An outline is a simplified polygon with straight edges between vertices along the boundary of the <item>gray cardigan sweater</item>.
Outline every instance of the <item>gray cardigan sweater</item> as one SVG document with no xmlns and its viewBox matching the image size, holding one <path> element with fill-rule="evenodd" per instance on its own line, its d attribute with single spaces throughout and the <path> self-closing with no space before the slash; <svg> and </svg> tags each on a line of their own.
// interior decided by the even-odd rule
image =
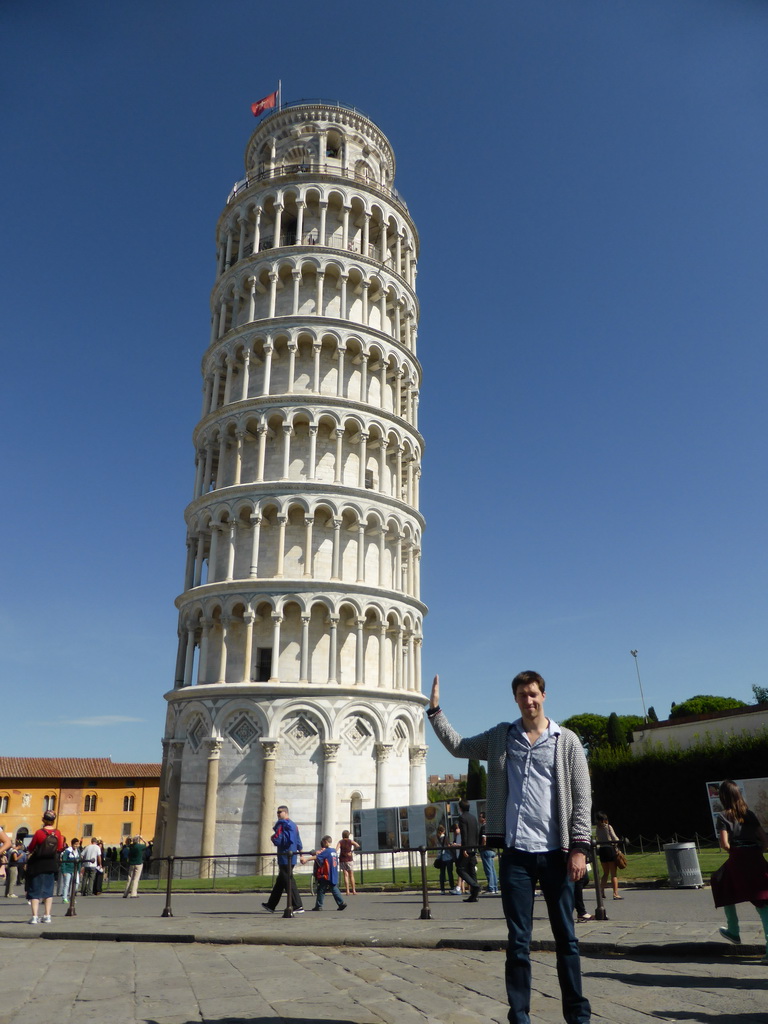
<svg viewBox="0 0 768 1024">
<path fill-rule="evenodd" d="M 591 784 L 585 755 L 581 743 L 575 733 L 561 726 L 555 754 L 555 782 L 557 790 L 557 808 L 561 848 L 565 851 L 579 849 L 588 854 L 591 842 Z M 506 768 L 507 734 L 511 723 L 503 722 L 481 734 L 463 739 L 452 727 L 443 712 L 439 712 L 430 719 L 437 737 L 454 756 L 487 761 L 488 769 L 486 814 L 488 845 L 505 846 L 506 810 L 508 788 Z"/>
</svg>

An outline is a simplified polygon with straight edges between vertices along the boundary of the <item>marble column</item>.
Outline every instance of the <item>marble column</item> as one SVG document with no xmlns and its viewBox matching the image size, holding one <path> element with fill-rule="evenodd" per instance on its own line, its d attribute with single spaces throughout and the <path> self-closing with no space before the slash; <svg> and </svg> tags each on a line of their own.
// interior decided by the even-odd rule
<svg viewBox="0 0 768 1024">
<path fill-rule="evenodd" d="M 336 838 L 337 783 L 338 752 L 341 746 L 340 742 L 324 742 L 322 746 L 324 757 L 324 767 L 322 813 L 322 832 Z"/>
<path fill-rule="evenodd" d="M 273 848 L 271 842 L 272 831 L 274 823 L 277 818 L 275 799 L 276 760 L 279 743 L 278 739 L 266 738 L 259 739 L 261 745 L 263 762 L 259 825 L 258 854 L 267 854 L 257 859 L 257 874 L 271 874 L 273 859 L 268 853 Z"/>
<path fill-rule="evenodd" d="M 426 781 L 426 771 L 425 773 L 427 747 L 423 745 L 409 746 L 409 804 L 421 804 L 427 802 Z"/>
<path fill-rule="evenodd" d="M 331 616 L 329 620 L 329 657 L 328 684 L 336 685 L 337 681 L 337 631 L 339 620 L 339 616 Z"/>
<path fill-rule="evenodd" d="M 202 830 L 200 857 L 212 857 L 215 851 L 218 785 L 220 756 L 223 740 L 216 738 L 207 740 L 209 749 L 208 755 Z M 210 878 L 213 872 L 213 863 L 210 859 L 200 861 L 199 878 Z"/>
<path fill-rule="evenodd" d="M 252 673 L 253 647 L 253 627 L 256 617 L 252 609 L 247 609 L 243 616 L 244 638 L 243 673 L 243 681 L 247 683 L 251 681 Z"/>
<path fill-rule="evenodd" d="M 300 656 L 300 683 L 309 683 L 309 633 L 311 617 L 309 614 L 301 614 L 302 630 Z"/>
<path fill-rule="evenodd" d="M 198 686 L 207 683 L 208 665 L 208 654 L 210 630 L 213 624 L 212 620 L 204 619 L 201 624 L 202 628 L 202 634 L 200 644 L 198 663 Z"/>
<path fill-rule="evenodd" d="M 390 806 L 391 802 L 389 798 L 389 784 L 388 780 L 389 772 L 389 760 L 394 744 L 378 742 L 374 746 L 376 761 L 376 807 L 386 807 Z"/>
</svg>

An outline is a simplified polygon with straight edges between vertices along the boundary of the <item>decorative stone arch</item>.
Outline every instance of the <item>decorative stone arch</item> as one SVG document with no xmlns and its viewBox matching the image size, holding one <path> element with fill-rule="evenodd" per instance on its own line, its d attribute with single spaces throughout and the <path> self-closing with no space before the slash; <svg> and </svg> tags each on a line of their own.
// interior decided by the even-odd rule
<svg viewBox="0 0 768 1024">
<path fill-rule="evenodd" d="M 376 774 L 370 771 L 371 762 L 375 760 L 378 747 L 385 733 L 382 720 L 370 707 L 356 703 L 344 707 L 336 722 L 337 736 L 341 743 L 341 758 L 345 771 L 342 777 L 348 787 L 350 778 L 356 780 L 373 779 Z M 357 806 L 362 807 L 363 796 L 356 781 L 350 799 L 351 803 L 355 792 L 357 795 Z M 374 792 L 370 791 L 369 799 L 375 800 Z M 344 788 L 340 793 L 344 800 Z"/>
<path fill-rule="evenodd" d="M 290 266 L 291 270 L 295 269 L 303 274 L 309 271 L 313 273 L 317 273 L 325 269 L 326 258 L 321 255 L 314 255 L 302 254 L 287 260 L 280 261 Z"/>
<path fill-rule="evenodd" d="M 262 709 L 258 703 L 242 698 L 235 698 L 221 706 L 217 712 L 217 719 L 221 736 L 225 743 L 229 742 L 239 757 L 249 754 L 261 757 L 259 739 L 268 735 L 268 721 Z"/>
<path fill-rule="evenodd" d="M 183 709 L 179 714 L 175 723 L 174 739 L 181 740 L 196 754 L 202 749 L 204 740 L 215 737 L 215 730 L 211 710 L 204 701 L 194 700 L 185 704 Z"/>
<path fill-rule="evenodd" d="M 368 702 L 352 698 L 339 712 L 334 723 L 334 737 L 343 740 L 348 730 L 350 721 L 362 721 L 368 726 L 368 735 L 373 743 L 383 742 L 386 735 L 386 723 L 385 718 L 378 707 L 373 706 Z"/>
<path fill-rule="evenodd" d="M 232 519 L 242 523 L 248 523 L 251 516 L 257 511 L 257 503 L 252 497 L 240 497 L 233 501 L 231 508 L 231 513 Z"/>
<path fill-rule="evenodd" d="M 305 142 L 298 142 L 283 153 L 280 161 L 283 168 L 295 170 L 300 170 L 304 165 L 308 169 L 315 162 L 316 156 L 316 152 L 309 144 L 309 139 Z M 297 196 L 299 192 L 298 187 L 292 188 L 286 186 L 285 193 Z"/>
<path fill-rule="evenodd" d="M 377 173 L 371 162 L 364 158 L 360 158 L 354 162 L 353 172 L 356 178 L 364 183 L 375 183 L 379 180 Z"/>
<path fill-rule="evenodd" d="M 307 737 L 297 736 L 294 731 L 294 725 L 303 721 L 311 726 L 313 735 L 310 739 L 318 745 L 332 737 L 332 721 L 328 710 L 320 704 L 303 698 L 289 700 L 277 711 L 272 723 L 272 733 L 290 744 L 294 740 L 294 750 L 302 755 L 306 753 L 308 746 L 303 740 Z"/>
<path fill-rule="evenodd" d="M 398 731 L 400 736 L 400 748 L 396 751 L 400 757 L 409 750 L 407 749 L 420 739 L 415 728 L 413 718 L 399 708 L 387 717 L 386 728 L 387 742 L 397 744 Z"/>
</svg>

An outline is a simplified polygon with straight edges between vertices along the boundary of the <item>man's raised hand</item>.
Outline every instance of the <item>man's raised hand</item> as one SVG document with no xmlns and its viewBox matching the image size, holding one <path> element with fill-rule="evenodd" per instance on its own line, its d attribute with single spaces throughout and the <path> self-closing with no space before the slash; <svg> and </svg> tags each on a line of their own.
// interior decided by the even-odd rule
<svg viewBox="0 0 768 1024">
<path fill-rule="evenodd" d="M 433 681 L 430 699 L 430 707 L 435 708 L 439 706 L 439 676 L 435 674 Z"/>
</svg>

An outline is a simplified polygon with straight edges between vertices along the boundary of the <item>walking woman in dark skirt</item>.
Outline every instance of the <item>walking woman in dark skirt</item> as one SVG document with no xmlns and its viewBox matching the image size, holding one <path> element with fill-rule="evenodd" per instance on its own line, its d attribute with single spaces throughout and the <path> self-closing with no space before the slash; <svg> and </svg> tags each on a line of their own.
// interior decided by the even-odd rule
<svg viewBox="0 0 768 1024">
<path fill-rule="evenodd" d="M 719 796 L 723 809 L 717 816 L 716 823 L 720 847 L 728 853 L 728 860 L 712 875 L 711 884 L 715 907 L 723 907 L 727 925 L 719 929 L 721 935 L 732 944 L 739 944 L 741 940 L 736 903 L 752 902 L 761 918 L 767 945 L 766 954 L 760 962 L 768 965 L 768 865 L 762 853 L 768 849 L 768 837 L 754 813 L 749 810 L 737 785 L 733 780 L 725 780 L 720 785 Z"/>
</svg>

